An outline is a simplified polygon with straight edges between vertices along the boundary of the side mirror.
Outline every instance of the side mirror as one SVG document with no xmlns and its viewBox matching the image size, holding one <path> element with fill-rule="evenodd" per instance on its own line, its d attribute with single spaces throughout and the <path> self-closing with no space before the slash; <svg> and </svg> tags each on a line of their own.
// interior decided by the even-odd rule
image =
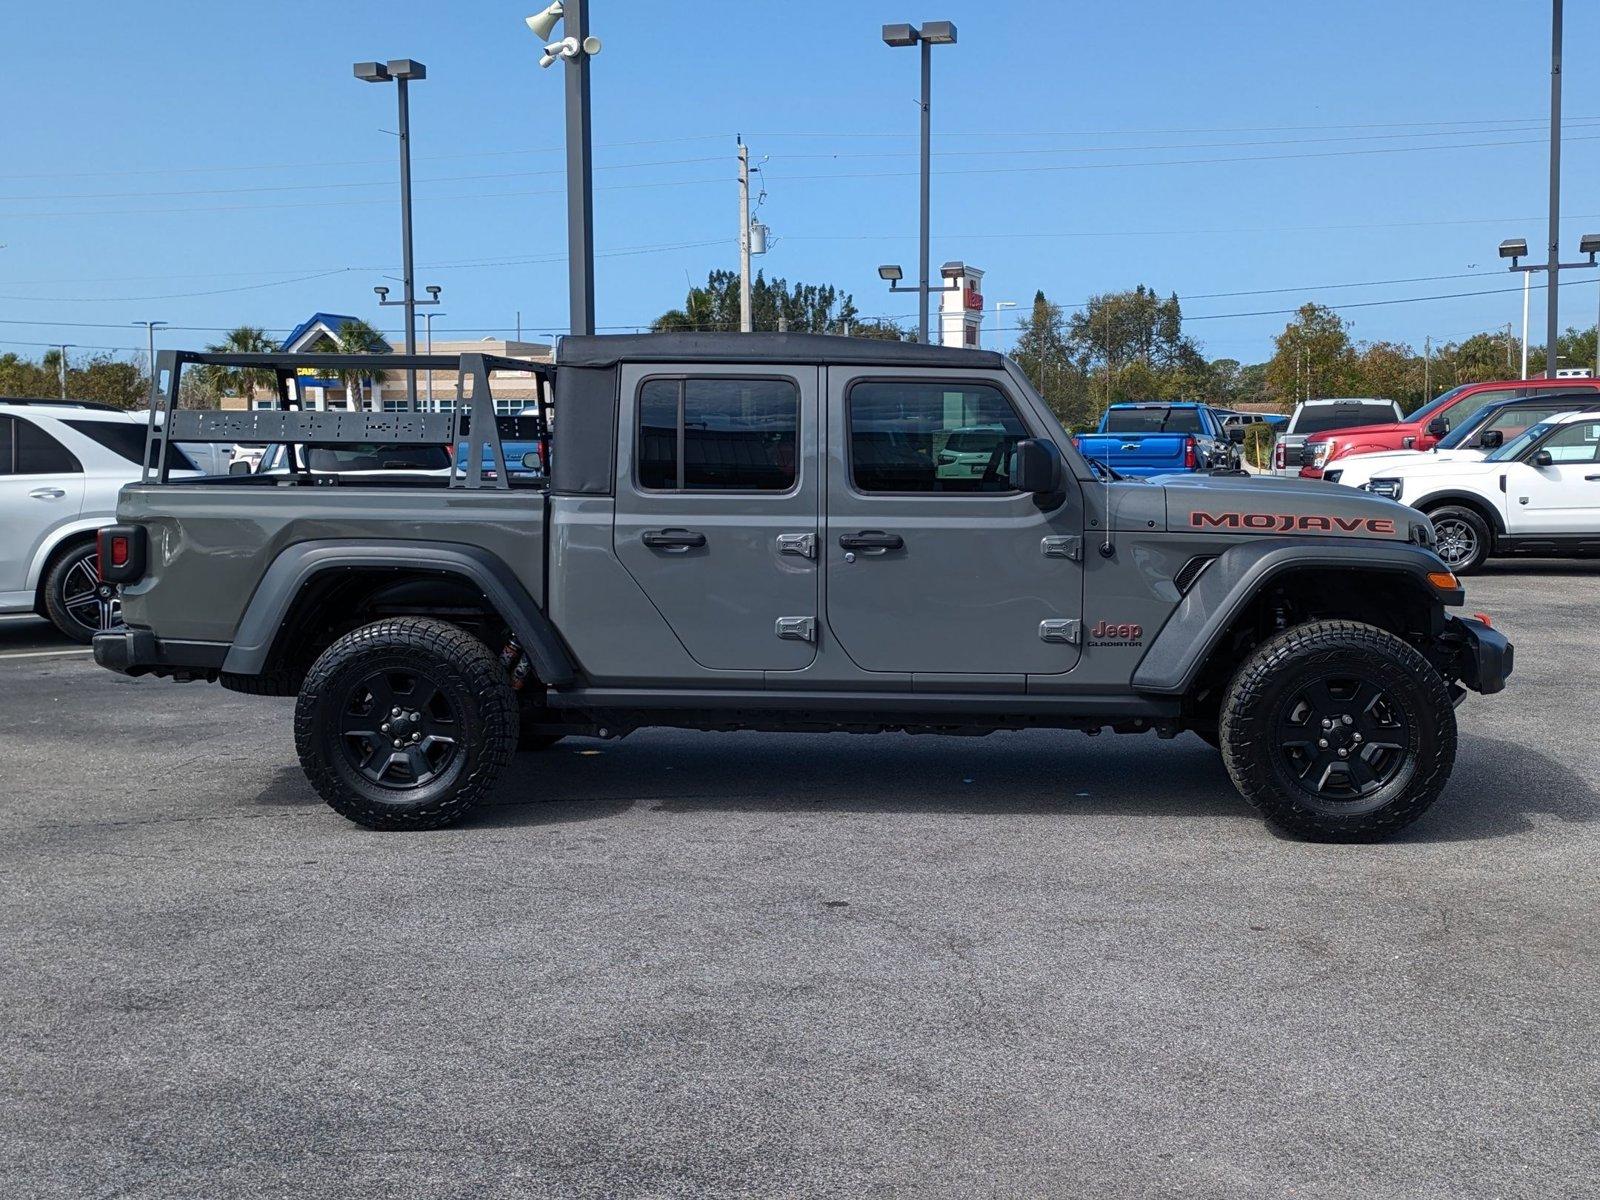
<svg viewBox="0 0 1600 1200">
<path fill-rule="evenodd" d="M 1227 427 L 1226 434 L 1229 441 L 1233 444 L 1238 445 L 1242 445 L 1245 441 L 1248 426 L 1240 424 L 1236 424 Z"/>
<path fill-rule="evenodd" d="M 1022 491 L 1038 494 L 1047 494 L 1061 491 L 1063 471 L 1060 452 L 1051 441 L 1030 438 L 1018 441 L 1013 448 L 1009 473 L 1012 486 Z"/>
<path fill-rule="evenodd" d="M 1497 449 L 1504 444 L 1504 434 L 1502 430 L 1495 429 L 1483 431 L 1478 440 L 1478 447 L 1485 450 Z"/>
<path fill-rule="evenodd" d="M 1554 462 L 1552 454 L 1547 450 L 1541 450 L 1532 456 L 1530 461 L 1533 466 L 1542 468 L 1552 466 Z"/>
<path fill-rule="evenodd" d="M 1428 424 L 1426 430 L 1429 436 L 1436 438 L 1444 437 L 1450 431 L 1450 422 L 1445 416 L 1434 417 Z"/>
<path fill-rule="evenodd" d="M 228 470 L 228 475 L 248 475 L 252 473 L 251 464 L 246 460 L 238 460 L 230 463 Z"/>
<path fill-rule="evenodd" d="M 541 472 L 543 468 L 541 456 L 537 451 L 528 451 L 521 456 L 521 465 L 524 470 L 536 472 Z"/>
</svg>

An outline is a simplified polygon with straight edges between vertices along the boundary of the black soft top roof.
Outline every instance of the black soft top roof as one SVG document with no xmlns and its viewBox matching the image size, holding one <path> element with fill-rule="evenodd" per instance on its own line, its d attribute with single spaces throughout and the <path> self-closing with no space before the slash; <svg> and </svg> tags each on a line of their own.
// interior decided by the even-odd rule
<svg viewBox="0 0 1600 1200">
<path fill-rule="evenodd" d="M 622 362 L 676 362 L 848 364 L 912 367 L 941 367 L 967 369 L 1000 369 L 1004 357 L 995 352 L 874 339 L 803 333 L 725 333 L 697 332 L 561 337 L 556 348 L 557 366 L 608 368 Z"/>
</svg>

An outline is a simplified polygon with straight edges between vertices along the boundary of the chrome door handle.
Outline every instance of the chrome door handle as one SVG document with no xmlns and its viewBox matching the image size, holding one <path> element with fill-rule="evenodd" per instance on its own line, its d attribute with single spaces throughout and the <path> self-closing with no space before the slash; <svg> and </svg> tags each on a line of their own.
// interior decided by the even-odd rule
<svg viewBox="0 0 1600 1200">
<path fill-rule="evenodd" d="M 28 495 L 32 498 L 53 500 L 63 498 L 66 494 L 64 490 L 58 488 L 46 487 L 32 490 Z"/>
</svg>

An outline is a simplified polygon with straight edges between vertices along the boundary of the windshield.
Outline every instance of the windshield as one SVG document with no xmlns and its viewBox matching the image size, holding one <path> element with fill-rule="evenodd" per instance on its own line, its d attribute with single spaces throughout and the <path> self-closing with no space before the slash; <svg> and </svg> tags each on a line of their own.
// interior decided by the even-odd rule
<svg viewBox="0 0 1600 1200">
<path fill-rule="evenodd" d="M 1313 434 L 1357 426 L 1394 423 L 1398 420 L 1393 407 L 1384 401 L 1364 404 L 1305 405 L 1295 417 L 1290 432 L 1296 434 Z"/>
<path fill-rule="evenodd" d="M 1202 432 L 1198 408 L 1142 407 L 1138 408 L 1113 408 L 1108 410 L 1103 431 L 1110 433 L 1197 433 Z"/>
<path fill-rule="evenodd" d="M 1550 422 L 1543 422 L 1531 427 L 1487 456 L 1485 462 L 1501 462 L 1515 460 L 1531 445 L 1540 439 L 1554 427 Z"/>
</svg>

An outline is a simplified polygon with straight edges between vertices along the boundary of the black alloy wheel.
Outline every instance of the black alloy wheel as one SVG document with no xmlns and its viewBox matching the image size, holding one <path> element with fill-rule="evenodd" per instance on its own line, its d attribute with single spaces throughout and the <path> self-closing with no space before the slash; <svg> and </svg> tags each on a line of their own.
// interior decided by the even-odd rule
<svg viewBox="0 0 1600 1200">
<path fill-rule="evenodd" d="M 379 669 L 346 685 L 339 726 L 342 747 L 351 766 L 374 785 L 403 793 L 424 786 L 447 774 L 457 759 L 462 731 L 462 718 L 439 683 L 424 671 L 399 667 Z"/>
<path fill-rule="evenodd" d="M 1312 806 L 1331 813 L 1348 814 L 1371 810 L 1375 797 L 1406 768 L 1412 746 L 1410 724 L 1403 707 L 1386 693 L 1381 683 L 1366 673 L 1348 669 L 1334 671 L 1306 682 L 1281 702 L 1277 730 L 1279 754 Z"/>
<path fill-rule="evenodd" d="M 97 547 L 91 542 L 83 544 L 61 556 L 52 566 L 47 576 L 44 589 L 46 614 L 62 633 L 80 643 L 90 643 L 96 633 L 122 627 L 121 601 L 117 586 L 102 579 Z"/>
</svg>

